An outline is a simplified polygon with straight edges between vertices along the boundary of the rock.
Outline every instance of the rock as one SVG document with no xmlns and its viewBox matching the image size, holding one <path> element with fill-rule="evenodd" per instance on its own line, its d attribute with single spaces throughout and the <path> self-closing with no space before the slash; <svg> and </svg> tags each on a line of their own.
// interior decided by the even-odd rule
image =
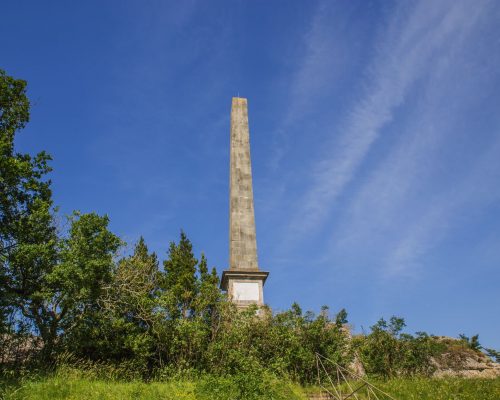
<svg viewBox="0 0 500 400">
<path fill-rule="evenodd" d="M 481 352 L 466 347 L 461 340 L 447 337 L 440 337 L 435 338 L 448 346 L 447 350 L 438 356 L 433 358 L 432 362 L 436 369 L 433 376 L 436 377 L 454 377 L 477 378 L 495 378 L 500 377 L 500 364 L 494 362 L 487 356 Z"/>
</svg>

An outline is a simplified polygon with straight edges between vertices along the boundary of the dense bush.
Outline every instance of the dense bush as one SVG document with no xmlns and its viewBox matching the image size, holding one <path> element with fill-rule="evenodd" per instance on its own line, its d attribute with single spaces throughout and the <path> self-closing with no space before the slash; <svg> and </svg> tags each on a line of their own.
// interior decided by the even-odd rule
<svg viewBox="0 0 500 400">
<path fill-rule="evenodd" d="M 405 325 L 404 318 L 392 317 L 388 322 L 381 318 L 372 328 L 370 334 L 356 337 L 353 344 L 357 349 L 367 373 L 385 378 L 400 376 L 431 375 L 435 368 L 432 362 L 432 357 L 444 350 L 442 343 L 425 333 L 419 331 L 415 336 L 402 332 Z"/>
</svg>

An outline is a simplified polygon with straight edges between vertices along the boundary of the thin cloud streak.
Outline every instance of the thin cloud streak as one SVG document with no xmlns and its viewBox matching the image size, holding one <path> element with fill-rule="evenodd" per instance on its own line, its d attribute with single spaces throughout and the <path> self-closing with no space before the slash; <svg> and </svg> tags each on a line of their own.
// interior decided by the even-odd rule
<svg viewBox="0 0 500 400">
<path fill-rule="evenodd" d="M 458 37 L 472 25 L 481 11 L 481 7 L 476 3 L 472 9 L 455 2 L 422 2 L 410 10 L 398 10 L 382 38 L 373 62 L 370 67 L 364 96 L 355 105 L 342 126 L 343 133 L 339 141 L 333 141 L 328 148 L 329 154 L 318 162 L 312 174 L 312 184 L 304 196 L 288 230 L 297 239 L 318 229 L 324 222 L 332 210 L 335 201 L 353 178 L 373 144 L 382 133 L 385 126 L 392 121 L 399 106 L 403 104 L 413 84 L 431 68 L 433 55 Z"/>
<path fill-rule="evenodd" d="M 388 156 L 382 160 L 350 201 L 337 228 L 330 235 L 331 250 L 325 257 L 325 262 L 335 254 L 352 251 L 359 251 L 359 244 L 363 242 L 364 249 L 385 277 L 418 277 L 421 271 L 422 259 L 451 232 L 451 227 L 464 222 L 464 215 L 469 215 L 471 209 L 482 210 L 499 197 L 497 185 L 500 162 L 497 156 L 500 145 L 497 132 L 483 132 L 482 140 L 488 142 L 488 150 L 483 155 L 484 148 L 471 160 L 465 158 L 461 146 L 454 147 L 454 143 L 465 139 L 468 144 L 476 142 L 473 132 L 461 131 L 462 122 L 458 116 L 465 114 L 478 105 L 488 101 L 487 95 L 489 82 L 482 75 L 495 68 L 495 60 L 488 54 L 473 52 L 477 38 L 477 32 L 474 28 L 483 24 L 484 20 L 476 15 L 467 28 L 435 60 L 424 84 L 420 85 L 422 94 L 399 132 L 396 143 L 392 145 Z M 461 67 L 470 56 L 477 58 L 476 64 L 481 66 L 483 74 L 469 74 L 469 67 Z M 451 170 L 443 177 L 443 167 L 449 161 L 460 161 L 460 168 Z M 446 149 L 450 149 L 453 159 L 443 159 Z M 481 115 L 472 114 L 473 118 L 482 119 Z"/>
</svg>

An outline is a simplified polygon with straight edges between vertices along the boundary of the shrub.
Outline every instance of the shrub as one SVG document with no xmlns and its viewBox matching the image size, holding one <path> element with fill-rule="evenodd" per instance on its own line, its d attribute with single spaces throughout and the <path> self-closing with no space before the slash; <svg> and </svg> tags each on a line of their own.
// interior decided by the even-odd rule
<svg viewBox="0 0 500 400">
<path fill-rule="evenodd" d="M 402 333 L 405 323 L 403 318 L 393 317 L 387 322 L 382 318 L 375 325 L 371 327 L 371 334 L 364 336 L 358 336 L 354 341 L 354 345 L 358 350 L 367 373 L 379 376 L 385 379 L 392 377 L 400 376 L 431 375 L 434 370 L 432 362 L 432 356 L 439 352 L 439 344 L 428 335 L 422 332 L 418 332 L 415 336 L 408 334 Z"/>
</svg>

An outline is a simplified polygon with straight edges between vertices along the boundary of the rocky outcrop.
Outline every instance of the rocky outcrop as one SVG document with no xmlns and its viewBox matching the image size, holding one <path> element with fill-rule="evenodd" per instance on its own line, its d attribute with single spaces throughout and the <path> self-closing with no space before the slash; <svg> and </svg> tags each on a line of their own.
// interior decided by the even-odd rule
<svg viewBox="0 0 500 400">
<path fill-rule="evenodd" d="M 432 359 L 432 362 L 435 368 L 434 377 L 454 377 L 477 378 L 493 378 L 500 377 L 500 364 L 493 361 L 483 353 L 479 351 L 471 349 L 465 346 L 461 340 L 447 337 L 436 338 L 447 345 L 447 350 Z"/>
</svg>

